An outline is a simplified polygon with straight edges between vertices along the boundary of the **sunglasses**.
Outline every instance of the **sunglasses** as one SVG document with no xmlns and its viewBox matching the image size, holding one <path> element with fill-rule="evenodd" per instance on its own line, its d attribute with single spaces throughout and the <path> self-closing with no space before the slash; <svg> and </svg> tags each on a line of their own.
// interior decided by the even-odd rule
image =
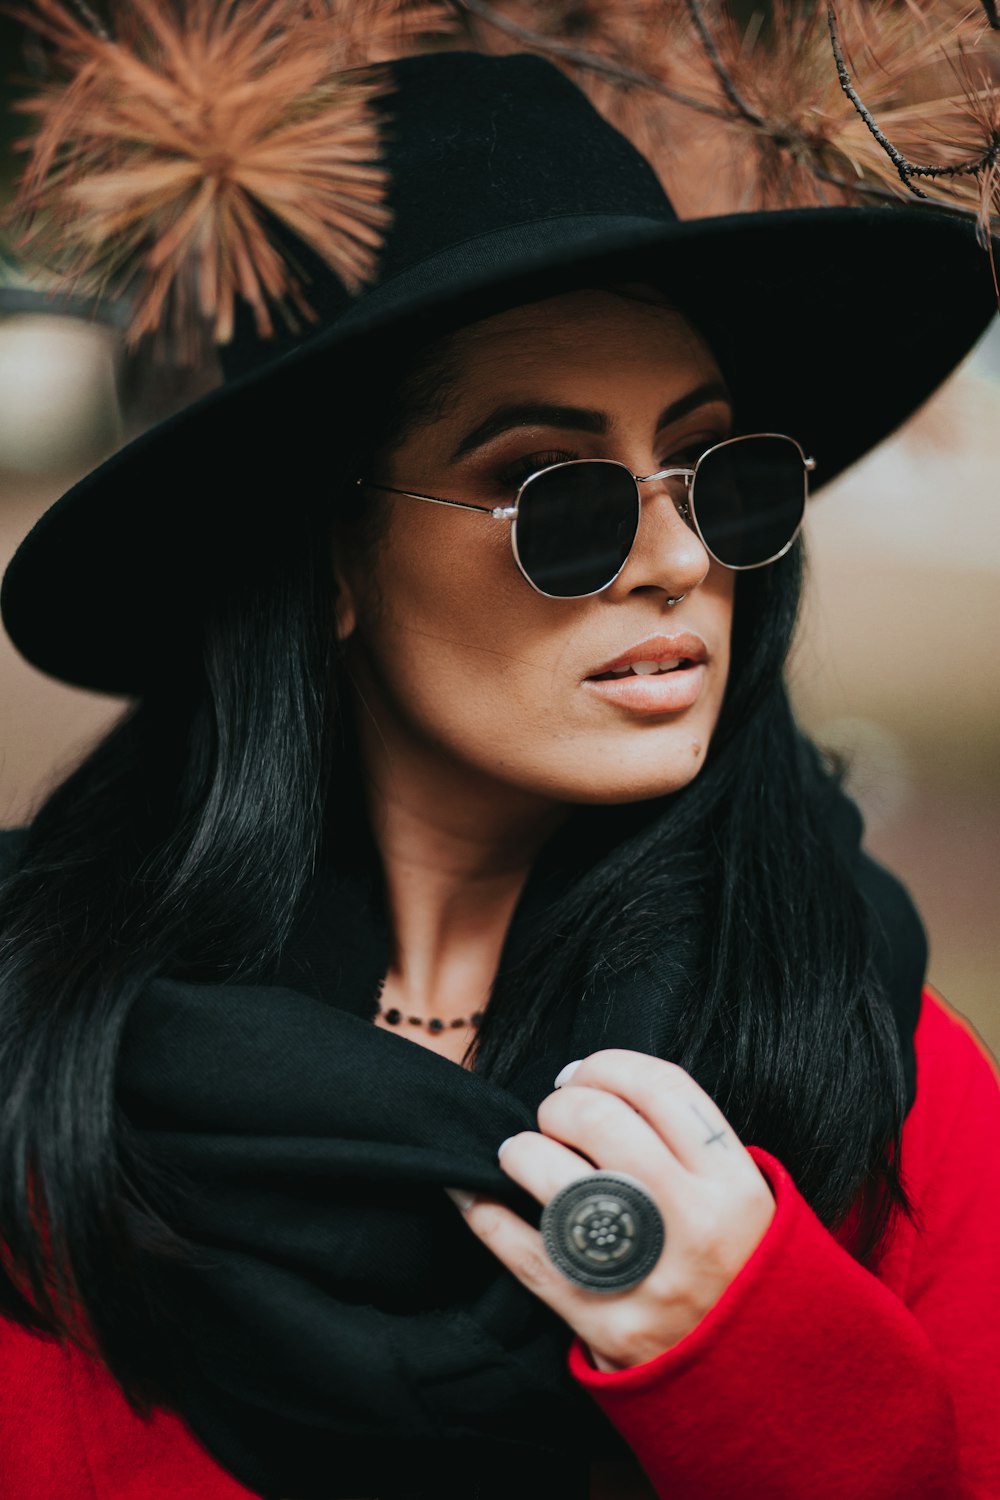
<svg viewBox="0 0 1000 1500">
<path fill-rule="evenodd" d="M 358 478 L 358 485 L 412 498 L 479 511 L 499 520 L 510 520 L 513 556 L 523 576 L 536 591 L 549 598 L 585 598 L 605 590 L 619 576 L 627 561 L 638 531 L 641 507 L 640 485 L 656 481 L 680 481 L 673 500 L 714 561 L 731 570 L 749 570 L 774 562 L 790 549 L 801 527 L 808 495 L 808 474 L 817 466 L 796 440 L 780 434 L 764 433 L 728 438 L 704 452 L 692 467 L 672 467 L 639 477 L 617 460 L 575 459 L 549 465 L 528 476 L 519 486 L 511 505 L 491 507 L 394 488 Z"/>
</svg>

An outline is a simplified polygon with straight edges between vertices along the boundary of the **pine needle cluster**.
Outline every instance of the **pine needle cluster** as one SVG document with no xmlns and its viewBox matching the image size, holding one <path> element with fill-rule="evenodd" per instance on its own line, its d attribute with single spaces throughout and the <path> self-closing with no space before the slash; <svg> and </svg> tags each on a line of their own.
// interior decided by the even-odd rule
<svg viewBox="0 0 1000 1500">
<path fill-rule="evenodd" d="M 131 297 L 130 345 L 155 332 L 167 338 L 177 359 L 195 361 L 206 335 L 223 344 L 231 337 L 237 296 L 251 305 L 260 337 L 271 336 L 277 317 L 293 328 L 314 316 L 302 277 L 270 232 L 275 221 L 288 228 L 328 263 L 353 293 L 375 275 L 378 251 L 389 222 L 377 103 L 387 82 L 376 62 L 406 49 L 414 35 L 445 20 L 440 7 L 383 0 L 111 0 L 106 19 L 86 7 L 56 0 L 34 0 L 32 8 L 10 11 L 37 31 L 49 55 L 50 81 L 15 107 L 35 117 L 35 133 L 20 145 L 30 153 L 13 207 L 19 249 L 56 273 L 61 288 Z"/>
</svg>

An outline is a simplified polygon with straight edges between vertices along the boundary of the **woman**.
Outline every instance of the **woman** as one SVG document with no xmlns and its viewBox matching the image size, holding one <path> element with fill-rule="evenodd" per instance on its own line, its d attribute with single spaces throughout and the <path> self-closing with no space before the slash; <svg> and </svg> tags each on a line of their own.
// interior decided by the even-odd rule
<svg viewBox="0 0 1000 1500">
<path fill-rule="evenodd" d="M 222 391 L 131 445 L 62 499 L 27 537 L 3 580 L 4 623 L 26 657 L 65 680 L 137 695 L 136 707 L 8 842 L 3 908 L 4 1280 L 2 1459 L 11 1495 L 183 1496 L 634 1495 L 987 1496 L 1000 1481 L 990 1382 L 995 1369 L 1000 1101 L 989 1058 L 924 983 L 923 932 L 902 888 L 860 851 L 860 818 L 792 719 L 781 675 L 798 597 L 803 496 L 882 437 L 942 379 L 988 321 L 992 297 L 971 232 L 937 213 L 830 210 L 677 223 L 649 168 L 554 69 L 536 59 L 449 54 L 395 64 L 394 220 L 378 285 L 352 304 L 327 274 L 323 328 L 277 360 L 244 330 Z M 934 255 L 960 290 L 938 324 L 895 329 L 879 399 L 853 372 L 846 320 L 892 326 L 879 294 L 842 274 L 862 253 L 894 264 L 904 304 Z M 553 1209 L 582 1184 L 577 1220 Z"/>
</svg>

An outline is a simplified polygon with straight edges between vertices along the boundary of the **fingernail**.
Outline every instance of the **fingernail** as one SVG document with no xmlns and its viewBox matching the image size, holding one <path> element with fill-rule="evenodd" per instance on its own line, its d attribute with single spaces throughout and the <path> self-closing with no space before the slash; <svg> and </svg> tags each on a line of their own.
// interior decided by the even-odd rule
<svg viewBox="0 0 1000 1500">
<path fill-rule="evenodd" d="M 465 1190 L 455 1188 L 445 1187 L 444 1190 L 456 1205 L 463 1213 L 467 1211 L 475 1201 L 475 1195 Z"/>
<path fill-rule="evenodd" d="M 499 1156 L 502 1152 L 504 1148 L 514 1137 L 508 1137 L 500 1143 L 497 1149 L 497 1155 Z"/>
<path fill-rule="evenodd" d="M 554 1081 L 554 1087 L 558 1088 L 569 1081 L 583 1059 L 577 1059 L 565 1065 L 557 1075 Z"/>
</svg>

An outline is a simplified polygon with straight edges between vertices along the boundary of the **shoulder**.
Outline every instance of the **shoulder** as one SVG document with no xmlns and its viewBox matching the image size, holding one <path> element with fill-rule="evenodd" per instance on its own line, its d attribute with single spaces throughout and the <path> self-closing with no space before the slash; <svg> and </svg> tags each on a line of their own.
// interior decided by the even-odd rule
<svg viewBox="0 0 1000 1500">
<path fill-rule="evenodd" d="M 909 1258 L 965 1256 L 969 1264 L 996 1262 L 995 1243 L 1000 1234 L 1000 1067 L 971 1022 L 934 991 L 926 987 L 914 1037 L 917 1077 L 916 1098 L 904 1124 L 900 1161 L 902 1179 L 918 1215 L 916 1239 L 909 1230 L 901 1230 L 895 1258 L 901 1257 L 897 1269 L 908 1279 L 914 1273 Z"/>
<path fill-rule="evenodd" d="M 968 1087 L 986 1097 L 1000 1093 L 1000 1064 L 971 1021 L 930 987 L 924 987 L 920 1013 L 914 1036 L 918 1067 L 918 1089 L 914 1111 L 929 1104 L 941 1093 L 959 1094 Z"/>
</svg>

